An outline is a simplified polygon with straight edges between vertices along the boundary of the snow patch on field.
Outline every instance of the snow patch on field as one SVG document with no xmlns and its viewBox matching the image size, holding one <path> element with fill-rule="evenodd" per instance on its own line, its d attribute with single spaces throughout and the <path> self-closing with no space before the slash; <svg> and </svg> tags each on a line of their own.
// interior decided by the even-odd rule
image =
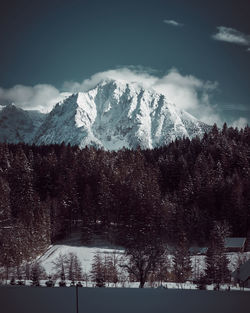
<svg viewBox="0 0 250 313">
<path fill-rule="evenodd" d="M 43 266 L 48 274 L 53 274 L 54 272 L 54 264 L 53 264 L 60 255 L 68 255 L 69 253 L 73 253 L 77 255 L 82 264 L 83 272 L 90 272 L 91 268 L 92 261 L 95 254 L 98 252 L 102 254 L 112 253 L 115 252 L 119 253 L 123 253 L 123 251 L 122 250 L 118 250 L 105 248 L 93 247 L 80 246 L 58 245 L 52 245 L 42 256 L 38 258 L 39 263 Z"/>
</svg>

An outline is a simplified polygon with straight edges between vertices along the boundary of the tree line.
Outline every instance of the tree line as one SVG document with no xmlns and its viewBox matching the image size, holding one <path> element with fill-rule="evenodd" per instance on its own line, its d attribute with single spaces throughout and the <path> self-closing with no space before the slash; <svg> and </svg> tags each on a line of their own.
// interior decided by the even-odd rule
<svg viewBox="0 0 250 313">
<path fill-rule="evenodd" d="M 52 269 L 50 274 L 47 274 L 45 268 L 40 264 L 38 260 L 31 262 L 24 262 L 20 265 L 10 268 L 0 269 L 0 283 L 23 286 L 24 285 L 38 287 L 45 284 L 48 287 L 54 287 L 56 283 L 61 287 L 71 286 L 86 287 L 90 285 L 96 287 L 112 286 L 117 287 L 117 284 L 124 286 L 133 282 L 139 282 L 139 287 L 143 288 L 146 282 L 152 287 L 162 285 L 168 282 L 185 283 L 189 281 L 196 283 L 198 288 L 205 289 L 207 284 L 214 284 L 219 290 L 220 284 L 230 283 L 231 280 L 228 265 L 229 261 L 226 256 L 222 243 L 224 236 L 222 225 L 215 223 L 212 231 L 213 237 L 205 260 L 206 264 L 205 269 L 200 267 L 200 275 L 196 275 L 195 270 L 191 263 L 191 257 L 184 237 L 180 238 L 182 242 L 176 246 L 172 256 L 167 249 L 163 250 L 160 254 L 156 249 L 142 253 L 137 249 L 121 251 L 103 252 L 96 251 L 93 257 L 90 271 L 83 271 L 81 259 L 75 253 L 59 254 L 56 259 L 52 262 Z"/>
<path fill-rule="evenodd" d="M 81 231 L 82 244 L 90 244 L 98 238 L 127 247 L 132 254 L 135 242 L 142 251 L 153 247 L 144 247 L 142 242 L 149 241 L 155 247 L 161 247 L 161 243 L 177 243 L 183 234 L 189 243 L 194 242 L 201 244 L 208 242 L 214 221 L 226 223 L 232 236 L 245 236 L 249 229 L 250 215 L 250 127 L 240 130 L 229 127 L 225 124 L 220 131 L 215 124 L 209 133 L 202 138 L 178 139 L 166 146 L 149 150 L 141 150 L 139 147 L 135 150 L 104 151 L 89 147 L 83 149 L 65 144 L 55 145 L 30 146 L 25 144 L 0 144 L 0 263 L 10 267 L 18 265 L 24 260 L 30 260 L 45 250 L 48 245 L 68 236 L 77 229 Z"/>
</svg>

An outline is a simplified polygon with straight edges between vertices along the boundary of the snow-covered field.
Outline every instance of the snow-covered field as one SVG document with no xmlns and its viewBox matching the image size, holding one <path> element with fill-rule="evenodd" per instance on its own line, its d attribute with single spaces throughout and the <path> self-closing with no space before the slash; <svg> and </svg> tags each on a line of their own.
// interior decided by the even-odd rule
<svg viewBox="0 0 250 313">
<path fill-rule="evenodd" d="M 114 252 L 118 255 L 122 256 L 124 251 L 120 249 L 95 247 L 79 246 L 74 246 L 62 244 L 59 244 L 50 246 L 48 250 L 44 254 L 38 258 L 39 263 L 44 267 L 48 275 L 52 275 L 55 274 L 54 263 L 60 255 L 69 255 L 70 252 L 76 254 L 81 262 L 83 273 L 90 273 L 94 255 L 98 252 L 102 255 L 114 253 Z M 239 259 L 245 260 L 250 259 L 250 252 L 246 252 L 242 253 L 228 253 L 227 256 L 230 262 L 229 267 L 230 271 L 234 271 L 237 267 Z M 205 255 L 196 255 L 192 257 L 193 274 L 198 275 L 204 271 L 205 265 Z M 175 288 L 194 289 L 197 287 L 191 283 L 179 284 L 169 282 L 163 284 L 169 288 Z M 127 287 L 138 287 L 140 283 L 134 282 L 135 283 L 126 282 L 121 285 Z M 88 282 L 87 285 L 90 286 L 94 286 L 93 282 Z M 169 258 L 171 263 L 172 257 L 170 254 Z M 114 285 L 110 284 L 110 288 Z M 228 286 L 224 286 L 225 289 Z M 157 285 L 155 283 L 155 288 Z M 118 284 L 118 286 L 122 284 Z"/>
<path fill-rule="evenodd" d="M 48 250 L 44 254 L 38 258 L 39 263 L 43 266 L 48 274 L 53 274 L 53 262 L 61 255 L 68 255 L 69 253 L 73 253 L 77 255 L 82 264 L 83 271 L 88 273 L 91 269 L 91 265 L 93 260 L 94 255 L 98 252 L 103 255 L 112 253 L 116 253 L 122 255 L 124 251 L 120 249 L 119 250 L 112 248 L 91 247 L 83 246 L 73 246 L 60 244 L 50 246 Z M 239 259 L 243 259 L 246 260 L 250 259 L 250 252 L 246 252 L 242 253 L 231 252 L 226 254 L 230 262 L 229 267 L 230 271 L 234 271 L 237 267 Z M 196 270 L 199 270 L 203 271 L 205 267 L 205 255 L 196 255 L 191 257 L 193 268 L 200 268 Z M 170 254 L 169 258 L 172 259 L 172 257 Z"/>
<path fill-rule="evenodd" d="M 104 255 L 105 254 L 112 253 L 116 251 L 118 253 L 123 253 L 123 251 L 122 250 L 118 250 L 106 248 L 89 247 L 83 246 L 56 245 L 52 245 L 42 256 L 38 258 L 39 263 L 43 266 L 48 274 L 53 274 L 54 272 L 53 270 L 54 264 L 53 264 L 60 255 L 68 255 L 72 253 L 76 254 L 80 261 L 81 261 L 82 265 L 83 272 L 88 272 L 91 270 L 91 266 L 94 255 L 94 254 L 98 252 Z"/>
</svg>

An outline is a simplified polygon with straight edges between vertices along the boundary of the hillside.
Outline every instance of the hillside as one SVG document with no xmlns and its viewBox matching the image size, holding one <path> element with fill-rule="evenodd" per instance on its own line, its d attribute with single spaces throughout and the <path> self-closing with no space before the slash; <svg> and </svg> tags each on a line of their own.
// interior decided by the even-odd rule
<svg viewBox="0 0 250 313">
<path fill-rule="evenodd" d="M 248 127 L 241 131 L 224 126 L 222 132 L 215 127 L 202 139 L 197 138 L 177 140 L 169 145 L 161 148 L 150 150 L 122 150 L 115 152 L 87 148 L 83 149 L 63 145 L 36 146 L 0 144 L 0 238 L 1 246 L 10 263 L 38 255 L 45 251 L 48 246 L 60 239 L 69 237 L 75 230 L 81 231 L 81 242 L 91 244 L 97 238 L 122 246 L 128 241 L 132 241 L 144 234 L 148 236 L 153 233 L 163 236 L 166 242 L 176 242 L 179 234 L 186 233 L 189 241 L 202 244 L 208 240 L 213 221 L 223 222 L 228 226 L 232 236 L 245 237 L 250 228 L 249 213 L 250 132 Z"/>
</svg>

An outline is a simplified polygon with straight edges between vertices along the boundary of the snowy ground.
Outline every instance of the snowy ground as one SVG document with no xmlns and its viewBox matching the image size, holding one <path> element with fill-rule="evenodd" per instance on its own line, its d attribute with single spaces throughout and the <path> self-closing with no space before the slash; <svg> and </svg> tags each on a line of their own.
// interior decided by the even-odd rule
<svg viewBox="0 0 250 313">
<path fill-rule="evenodd" d="M 104 255 L 105 254 L 116 253 L 122 255 L 124 251 L 120 249 L 118 250 L 114 248 L 89 247 L 85 246 L 72 246 L 63 244 L 51 245 L 48 250 L 41 256 L 38 259 L 42 266 L 44 266 L 48 274 L 53 274 L 53 262 L 58 258 L 60 254 L 63 255 L 67 255 L 70 253 L 75 253 L 79 258 L 82 264 L 83 271 L 88 273 L 91 269 L 91 266 L 94 254 L 98 252 Z M 250 252 L 239 253 L 234 252 L 226 254 L 230 262 L 229 267 L 230 271 L 234 271 L 237 267 L 238 262 L 239 258 L 247 260 L 250 259 Z M 193 269 L 197 268 L 197 271 L 203 271 L 205 267 L 205 255 L 196 255 L 191 257 L 192 261 Z M 172 257 L 171 254 L 169 257 L 171 262 Z"/>
<path fill-rule="evenodd" d="M 89 273 L 91 269 L 91 265 L 93 260 L 94 254 L 98 252 L 103 255 L 112 253 L 116 252 L 115 253 L 122 256 L 123 250 L 119 250 L 112 248 L 91 247 L 81 246 L 74 246 L 63 244 L 51 245 L 48 250 L 41 256 L 37 259 L 40 263 L 45 269 L 48 275 L 54 275 L 54 266 L 53 262 L 61 255 L 67 255 L 70 253 L 75 253 L 78 257 L 82 264 L 83 273 Z M 250 259 L 250 252 L 246 252 L 244 253 L 228 253 L 227 255 L 230 262 L 229 267 L 232 272 L 237 268 L 237 266 L 239 259 L 243 259 L 245 260 Z M 203 272 L 205 267 L 205 255 L 196 255 L 192 257 L 193 273 L 199 276 L 199 274 Z M 169 288 L 195 289 L 197 287 L 191 283 L 181 284 L 172 283 L 168 282 L 163 284 Z M 116 285 L 125 287 L 136 288 L 140 285 L 136 282 L 133 283 L 129 282 L 124 282 L 126 283 Z M 90 287 L 95 285 L 94 283 L 90 282 L 83 284 Z M 170 262 L 171 263 L 172 256 L 169 256 Z M 111 283 L 108 287 L 114 287 Z M 207 288 L 212 289 L 213 285 Z M 222 287 L 222 289 L 228 287 L 226 286 Z M 156 283 L 154 287 L 158 287 Z M 236 289 L 232 287 L 231 289 Z"/>
<path fill-rule="evenodd" d="M 68 255 L 69 253 L 73 253 L 77 255 L 82 264 L 83 272 L 88 272 L 91 270 L 91 266 L 93 258 L 95 253 L 99 252 L 102 254 L 106 254 L 111 253 L 115 251 L 118 253 L 123 253 L 123 251 L 121 250 L 117 250 L 105 248 L 93 247 L 80 246 L 58 245 L 52 245 L 45 253 L 45 254 L 38 258 L 39 263 L 43 266 L 48 274 L 52 274 L 54 273 L 53 269 L 54 265 L 53 262 L 61 255 Z"/>
</svg>

